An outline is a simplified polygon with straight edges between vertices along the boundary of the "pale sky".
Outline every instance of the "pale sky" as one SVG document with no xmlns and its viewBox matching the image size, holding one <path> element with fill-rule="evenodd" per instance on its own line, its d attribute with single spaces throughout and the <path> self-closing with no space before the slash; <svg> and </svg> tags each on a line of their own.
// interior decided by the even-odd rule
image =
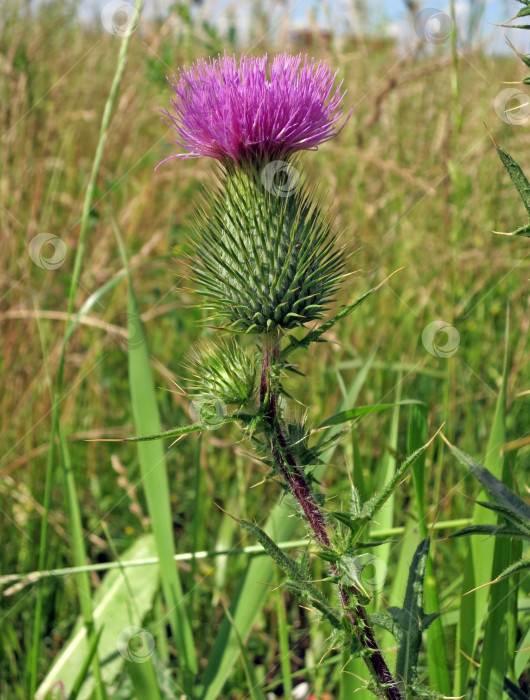
<svg viewBox="0 0 530 700">
<path fill-rule="evenodd" d="M 405 43 L 411 38 L 415 39 L 413 23 L 402 0 L 376 0 L 360 3 L 353 0 L 265 0 L 264 5 L 278 23 L 287 12 L 292 26 L 307 24 L 307 16 L 312 13 L 323 28 L 330 27 L 338 33 L 349 31 L 360 32 L 360 17 L 355 8 L 362 4 L 367 5 L 369 18 L 368 31 L 393 36 Z M 516 14 L 521 5 L 514 0 L 456 0 L 458 33 L 463 43 L 468 36 L 471 16 L 480 16 L 480 22 L 474 36 L 484 43 L 489 51 L 506 52 L 505 33 L 521 52 L 530 53 L 530 31 L 518 30 L 504 30 L 493 25 L 505 21 Z M 200 5 L 192 5 L 194 13 L 222 30 L 227 24 L 226 18 L 229 11 L 236 13 L 238 26 L 243 34 L 250 20 L 251 8 L 257 0 L 204 0 Z M 163 15 L 174 0 L 145 0 L 143 13 L 147 16 L 157 13 Z M 82 16 L 98 16 L 108 0 L 81 0 Z M 450 15 L 449 0 L 423 0 L 421 6 L 423 10 L 432 9 Z M 133 0 L 122 0 L 132 4 Z"/>
</svg>

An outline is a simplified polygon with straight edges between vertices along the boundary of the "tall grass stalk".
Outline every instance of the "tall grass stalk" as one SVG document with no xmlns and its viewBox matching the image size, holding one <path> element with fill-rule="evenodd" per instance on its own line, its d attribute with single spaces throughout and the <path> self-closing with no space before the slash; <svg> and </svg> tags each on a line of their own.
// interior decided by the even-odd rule
<svg viewBox="0 0 530 700">
<path fill-rule="evenodd" d="M 75 474 L 71 464 L 67 446 L 60 425 L 60 403 L 63 386 L 68 333 L 70 321 L 66 327 L 52 393 L 52 410 L 48 458 L 45 478 L 44 501 L 45 508 L 42 523 L 39 550 L 39 569 L 45 568 L 50 498 L 54 472 L 54 452 L 56 448 L 56 439 L 59 438 L 59 461 L 62 465 L 65 482 L 73 547 L 74 560 L 77 566 L 83 566 L 86 562 L 86 552 L 79 508 Z M 102 117 L 98 142 L 93 162 L 88 186 L 85 194 L 76 253 L 69 291 L 67 310 L 68 318 L 72 314 L 79 285 L 85 245 L 97 180 L 101 165 L 113 109 L 125 67 L 131 34 L 127 33 L 122 40 L 118 55 L 116 69 Z M 37 591 L 30 670 L 30 680 L 29 687 L 30 697 L 34 696 L 37 686 L 39 647 L 42 619 L 42 586 L 39 584 Z M 90 643 L 94 642 L 94 632 L 91 608 L 91 588 L 87 573 L 78 573 L 77 578 L 80 605 L 85 622 Z M 100 682 L 101 678 L 97 651 L 93 658 L 93 670 L 97 682 L 95 691 L 97 700 L 102 700 L 105 696 Z M 136 0 L 135 10 L 139 13 L 143 4 L 141 0 Z"/>
</svg>

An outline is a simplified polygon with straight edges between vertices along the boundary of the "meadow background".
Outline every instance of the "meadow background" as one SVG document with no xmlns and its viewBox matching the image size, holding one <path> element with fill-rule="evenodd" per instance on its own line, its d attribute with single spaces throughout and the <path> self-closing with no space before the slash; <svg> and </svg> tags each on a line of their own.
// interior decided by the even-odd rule
<svg viewBox="0 0 530 700">
<path fill-rule="evenodd" d="M 493 106 L 506 81 L 521 81 L 526 71 L 513 53 L 494 54 L 478 39 L 470 45 L 412 41 L 406 50 L 375 30 L 377 8 L 366 8 L 369 31 L 354 38 L 319 32 L 315 26 L 298 33 L 271 34 L 266 2 L 243 40 L 234 27 L 225 32 L 193 20 L 186 4 L 176 5 L 163 19 L 147 13 L 131 38 L 127 63 L 114 108 L 89 219 L 75 310 L 124 270 L 114 230 L 122 237 L 145 330 L 161 423 L 168 428 L 190 422 L 189 399 L 178 390 L 186 374 L 185 359 L 192 346 L 207 334 L 181 263 L 202 186 L 208 187 L 211 162 L 170 160 L 154 173 L 157 162 L 178 150 L 156 110 L 167 105 L 171 93 L 165 78 L 193 58 L 241 50 L 306 52 L 339 68 L 355 111 L 339 137 L 303 158 L 336 211 L 336 227 L 351 247 L 350 276 L 339 304 L 358 296 L 399 268 L 398 272 L 300 365 L 309 380 L 290 384 L 316 426 L 341 407 L 417 399 L 427 404 L 430 435 L 445 422 L 444 434 L 464 451 L 484 462 L 502 375 L 508 317 L 506 442 L 527 436 L 530 416 L 528 353 L 530 313 L 528 244 L 492 233 L 512 230 L 523 223 L 523 207 L 498 157 L 489 135 L 525 168 L 530 142 L 529 123 L 506 124 Z M 67 304 L 83 204 L 103 113 L 123 39 L 102 29 L 100 18 L 80 21 L 76 2 L 37 4 L 2 2 L 0 25 L 1 102 L 0 201 L 2 263 L 0 267 L 0 568 L 3 576 L 38 570 L 42 516 L 47 518 L 45 569 L 73 567 L 75 545 L 63 472 L 54 458 L 49 513 L 43 508 L 52 406 L 49 381 L 57 371 L 65 329 Z M 83 317 L 68 342 L 60 404 L 61 427 L 69 448 L 88 564 L 130 559 L 129 548 L 148 542 L 137 556 L 155 556 L 157 547 L 143 537 L 151 528 L 136 445 L 85 440 L 137 434 L 130 396 L 127 288 L 125 277 L 102 294 Z M 225 428 L 165 446 L 175 551 L 229 550 L 255 544 L 227 514 L 263 523 L 281 494 L 275 482 L 262 482 L 266 470 L 234 429 Z M 284 698 L 286 685 L 306 682 L 316 698 L 348 697 L 357 679 L 344 677 L 342 657 L 330 654 L 322 665 L 328 631 L 290 596 L 264 584 L 263 605 L 254 611 L 245 654 L 260 686 Z M 429 449 L 425 466 L 425 524 L 443 523 L 433 534 L 433 575 L 441 606 L 451 688 L 462 662 L 456 638 L 468 539 L 447 540 L 456 519 L 461 526 L 471 518 L 478 489 L 438 439 Z M 406 452 L 410 409 L 403 407 L 360 419 L 346 430 L 324 473 L 323 488 L 331 504 L 346 492 L 353 472 L 364 495 L 371 494 Z M 178 566 L 200 669 L 207 668 L 224 613 L 249 565 L 250 555 L 235 552 L 227 556 L 183 561 Z M 0 695 L 7 700 L 29 697 L 37 586 L 4 583 L 0 631 Z M 391 542 L 376 552 L 385 567 L 376 600 L 396 605 L 420 531 L 412 483 L 408 478 L 375 528 L 391 529 Z M 75 576 L 63 574 L 43 582 L 37 669 L 39 684 L 67 645 L 81 608 Z M 156 639 L 155 668 L 160 697 L 180 697 L 173 672 L 179 655 L 168 632 L 154 567 L 142 567 L 124 576 L 145 593 L 120 590 L 122 603 L 132 597 L 141 607 L 141 623 Z M 67 256 L 55 270 L 33 263 L 29 243 L 42 231 L 60 237 Z M 421 341 L 424 329 L 439 318 L 459 333 L 449 358 Z M 252 698 L 244 665 L 236 652 L 218 698 Z M 519 606 L 519 673 L 528 665 L 528 577 L 521 582 Z M 111 697 L 139 697 L 128 665 L 116 652 Z M 514 457 L 513 472 L 521 494 L 527 492 L 528 446 Z M 105 572 L 89 571 L 90 594 L 97 598 Z M 126 613 L 105 632 L 116 635 L 131 623 Z M 322 564 L 315 561 L 315 579 L 322 575 Z M 293 538 L 306 534 L 300 524 Z"/>
</svg>

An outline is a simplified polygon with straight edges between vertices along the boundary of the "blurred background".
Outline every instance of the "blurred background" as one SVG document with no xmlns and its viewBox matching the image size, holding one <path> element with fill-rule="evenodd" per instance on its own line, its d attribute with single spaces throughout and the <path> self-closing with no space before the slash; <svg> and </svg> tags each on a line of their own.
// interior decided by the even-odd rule
<svg viewBox="0 0 530 700">
<path fill-rule="evenodd" d="M 524 223 L 525 210 L 492 144 L 492 139 L 529 170 L 530 114 L 523 78 L 529 73 L 506 42 L 505 36 L 523 53 L 529 50 L 525 32 L 498 27 L 520 9 L 516 2 L 360 2 L 147 2 L 140 15 L 123 2 L 0 2 L 0 239 L 1 243 L 0 292 L 0 567 L 3 575 L 36 570 L 51 410 L 49 379 L 57 370 L 82 207 L 104 107 L 124 35 L 132 34 L 127 64 L 110 126 L 90 220 L 76 309 L 123 270 L 112 227 L 124 238 L 149 347 L 162 422 L 167 428 L 189 422 L 189 400 L 176 389 L 186 377 L 185 359 L 192 346 L 206 334 L 181 262 L 202 188 L 211 182 L 212 162 L 170 160 L 154 172 L 157 163 L 180 150 L 157 110 L 169 105 L 171 90 L 165 79 L 195 59 L 226 52 L 303 52 L 337 68 L 347 90 L 344 106 L 356 108 L 340 136 L 302 159 L 336 213 L 335 229 L 353 250 L 349 276 L 338 303 L 354 299 L 397 269 L 401 270 L 308 358 L 297 358 L 309 379 L 289 386 L 316 427 L 356 388 L 358 405 L 417 398 L 427 404 L 431 434 L 445 421 L 446 436 L 480 461 L 484 456 L 502 373 L 508 315 L 507 441 L 527 436 L 530 414 L 528 357 L 529 265 L 527 241 L 493 234 L 513 230 Z M 112 562 L 150 528 L 135 446 L 84 440 L 135 434 L 128 390 L 126 285 L 124 281 L 101 294 L 69 341 L 61 405 L 62 424 L 70 446 L 90 563 Z M 191 437 L 166 452 L 177 552 L 254 545 L 215 504 L 233 515 L 259 521 L 280 496 L 276 483 L 261 483 L 267 470 L 244 442 L 233 444 L 229 430 L 210 431 L 200 445 Z M 354 460 L 368 496 L 394 460 L 407 453 L 407 410 L 367 416 L 345 435 L 326 470 L 323 487 L 331 500 L 347 490 Z M 242 555 L 179 566 L 184 587 L 196 591 L 190 604 L 200 664 L 206 665 L 215 633 L 248 558 Z M 28 584 L 2 598 L 0 694 L 3 698 L 27 698 L 27 665 L 35 605 L 34 588 Z M 316 697 L 335 696 L 341 664 L 317 666 L 326 649 L 326 634 L 320 626 L 309 628 L 307 611 L 285 596 L 295 682 L 307 682 Z M 429 522 L 470 517 L 475 489 L 439 443 L 429 451 L 425 475 Z M 68 639 L 80 608 L 72 576 L 46 581 L 39 676 L 42 680 Z M 434 572 L 441 593 L 450 663 L 454 665 L 458 591 L 467 550 L 463 540 L 434 543 Z M 281 697 L 274 597 L 270 595 L 246 645 L 254 668 L 276 697 Z M 62 476 L 57 469 L 52 489 L 47 568 L 72 566 L 72 546 Z M 402 527 L 413 518 L 409 483 L 397 495 L 389 526 Z M 244 671 L 236 666 L 221 697 L 246 698 Z M 402 551 L 398 545 L 388 551 L 388 584 L 390 592 Z M 528 451 L 521 450 L 514 466 L 522 490 L 528 467 Z M 91 584 L 96 591 L 103 575 L 91 572 Z"/>
</svg>

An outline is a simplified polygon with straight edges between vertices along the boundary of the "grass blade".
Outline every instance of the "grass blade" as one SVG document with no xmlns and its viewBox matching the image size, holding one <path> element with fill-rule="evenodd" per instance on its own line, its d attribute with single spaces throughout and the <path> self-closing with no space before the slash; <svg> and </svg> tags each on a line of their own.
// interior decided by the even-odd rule
<svg viewBox="0 0 530 700">
<path fill-rule="evenodd" d="M 167 614 L 178 651 L 182 673 L 182 681 L 185 692 L 191 695 L 197 667 L 191 627 L 184 604 L 182 587 L 174 560 L 175 553 L 170 505 L 170 496 L 163 443 L 159 441 L 138 442 L 138 454 L 144 490 L 159 560 L 161 580 L 167 609 Z M 121 238 L 116 230 L 116 235 L 124 265 L 128 272 L 128 326 L 129 338 L 135 338 L 135 343 L 128 348 L 129 377 L 131 400 L 136 431 L 142 434 L 152 434 L 161 432 L 161 428 L 154 383 L 151 371 L 148 348 L 128 267 L 128 262 Z"/>
<path fill-rule="evenodd" d="M 247 655 L 245 646 L 235 626 L 233 628 L 239 647 L 241 657 L 243 664 L 248 686 L 248 692 L 247 697 L 249 697 L 253 700 L 266 700 L 265 696 L 256 678 L 254 668 Z M 230 622 L 233 623 L 233 621 L 228 610 L 225 610 L 226 614 Z"/>
<path fill-rule="evenodd" d="M 408 405 L 420 403 L 413 400 L 405 400 L 398 403 L 381 404 L 377 404 L 369 406 L 361 406 L 352 408 L 333 415 L 325 420 L 319 427 L 320 428 L 341 424 L 355 419 L 356 418 L 361 417 L 385 410 L 392 408 L 398 405 Z"/>
<path fill-rule="evenodd" d="M 445 695 L 450 695 L 451 687 L 442 621 L 442 615 L 432 622 L 427 631 L 426 646 L 430 685 Z M 426 452 L 412 465 L 412 476 L 417 512 L 419 533 L 421 538 L 425 539 L 428 535 L 425 510 L 425 493 L 424 474 Z M 413 406 L 411 410 L 407 440 L 407 452 L 411 454 L 427 442 L 428 433 L 427 412 L 423 406 Z M 432 554 L 428 553 L 427 558 L 424 582 L 424 599 L 426 609 L 430 612 L 440 611 L 441 607 L 432 562 Z"/>
<path fill-rule="evenodd" d="M 393 526 L 394 512 L 394 489 L 392 489 L 378 507 L 378 522 L 377 527 L 370 528 L 372 532 L 376 533 L 378 529 L 388 529 Z M 394 407 L 392 414 L 388 444 L 389 448 L 397 449 L 401 395 L 401 373 L 399 373 L 397 378 L 396 385 Z M 395 475 L 396 459 L 387 451 L 385 452 L 379 474 L 378 482 L 385 486 L 391 483 Z M 390 544 L 387 543 L 380 546 L 377 554 L 378 558 L 382 559 L 388 569 L 390 553 Z M 379 497 L 379 493 L 375 498 Z"/>
<path fill-rule="evenodd" d="M 462 597 L 459 624 L 457 635 L 458 653 L 462 653 L 461 663 L 457 665 L 457 672 L 455 680 L 455 694 L 466 694 L 470 667 L 469 658 L 473 658 L 487 607 L 490 591 L 487 585 Z M 511 563 L 511 558 L 500 553 L 500 547 L 509 552 L 503 539 L 485 538 L 471 538 L 469 545 L 469 553 L 464 572 L 464 593 L 481 586 L 492 579 Z M 499 648 L 506 649 L 502 644 L 498 634 L 505 635 L 506 630 L 494 629 L 489 621 L 481 655 L 479 700 L 482 700 L 492 690 L 488 687 L 491 677 L 497 691 L 491 694 L 495 697 L 502 697 L 506 662 L 505 655 L 492 651 Z M 502 381 L 496 403 L 494 419 L 487 446 L 485 468 L 499 480 L 507 479 L 509 475 L 503 470 L 502 446 L 506 441 L 505 422 L 506 386 L 507 374 L 507 338 Z M 479 525 L 497 525 L 497 519 L 492 511 L 475 504 L 473 512 L 473 523 Z M 501 604 L 498 613 L 489 618 L 497 624 L 501 623 L 507 613 L 506 604 Z M 482 489 L 477 500 L 487 500 L 487 492 Z M 452 451 L 458 456 L 462 454 L 457 448 L 451 447 Z M 507 636 L 502 639 L 507 644 Z M 504 582 L 504 588 L 510 583 Z M 487 649 L 487 661 L 484 655 Z"/>
<path fill-rule="evenodd" d="M 135 697 L 140 698 L 149 698 L 149 700 L 161 700 L 161 695 L 152 659 L 144 663 L 136 663 L 133 661 L 126 661 L 126 668 L 132 682 L 135 692 Z"/>
<path fill-rule="evenodd" d="M 97 649 L 104 627 L 102 625 L 90 644 L 89 652 L 81 667 L 70 694 L 68 700 L 76 700 L 79 694 L 80 689 L 82 686 Z"/>
</svg>

